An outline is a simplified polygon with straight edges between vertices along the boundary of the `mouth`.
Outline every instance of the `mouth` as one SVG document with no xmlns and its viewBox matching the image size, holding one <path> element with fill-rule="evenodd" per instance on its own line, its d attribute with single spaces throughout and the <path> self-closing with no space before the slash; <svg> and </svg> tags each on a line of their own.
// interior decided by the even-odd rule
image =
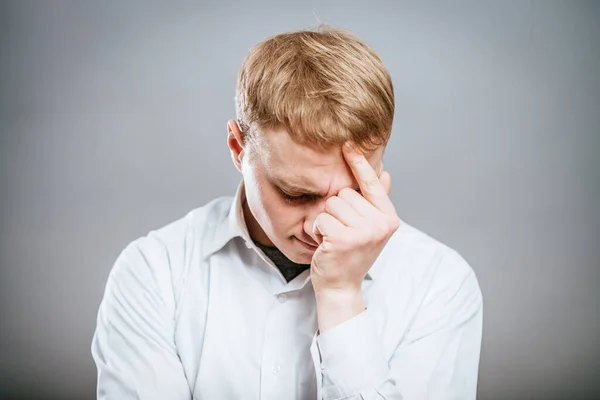
<svg viewBox="0 0 600 400">
<path fill-rule="evenodd" d="M 312 251 L 316 250 L 317 249 L 319 245 L 315 243 L 316 244 L 312 244 L 304 241 L 296 237 L 297 240 L 306 248 Z"/>
</svg>

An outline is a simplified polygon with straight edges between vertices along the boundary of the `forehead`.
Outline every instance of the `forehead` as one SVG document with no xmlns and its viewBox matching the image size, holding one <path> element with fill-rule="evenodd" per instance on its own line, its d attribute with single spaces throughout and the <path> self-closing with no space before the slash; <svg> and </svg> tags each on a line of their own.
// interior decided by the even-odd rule
<svg viewBox="0 0 600 400">
<path fill-rule="evenodd" d="M 349 167 L 345 160 L 340 145 L 327 150 L 317 149 L 295 143 L 285 131 L 271 131 L 262 133 L 258 146 L 267 176 L 275 183 L 281 183 L 298 188 L 303 188 L 318 193 L 326 193 L 339 187 L 352 186 L 355 180 Z M 378 171 L 383 152 L 383 147 L 365 156 L 373 168 Z"/>
</svg>

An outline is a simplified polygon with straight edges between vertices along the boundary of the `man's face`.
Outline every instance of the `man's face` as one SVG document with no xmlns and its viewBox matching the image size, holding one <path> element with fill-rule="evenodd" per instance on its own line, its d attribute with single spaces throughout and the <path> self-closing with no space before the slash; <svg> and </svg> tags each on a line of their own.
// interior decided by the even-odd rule
<svg viewBox="0 0 600 400">
<path fill-rule="evenodd" d="M 348 187 L 358 190 L 358 184 L 344 158 L 340 146 L 324 152 L 294 143 L 285 131 L 263 132 L 251 146 L 244 148 L 241 164 L 247 202 L 244 206 L 244 216 L 252 239 L 266 246 L 275 246 L 291 260 L 297 263 L 310 264 L 313 254 L 317 247 L 313 231 L 313 224 L 316 216 L 324 211 L 325 202 L 329 197 L 337 195 L 341 189 Z M 366 156 L 374 170 L 380 173 L 383 147 Z"/>
</svg>

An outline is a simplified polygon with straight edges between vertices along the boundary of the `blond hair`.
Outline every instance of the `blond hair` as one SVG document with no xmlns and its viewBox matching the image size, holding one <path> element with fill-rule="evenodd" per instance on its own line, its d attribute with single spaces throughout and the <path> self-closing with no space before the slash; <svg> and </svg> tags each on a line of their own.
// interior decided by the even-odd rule
<svg viewBox="0 0 600 400">
<path fill-rule="evenodd" d="M 387 144 L 391 131 L 394 112 L 394 97 L 392 81 L 383 63 L 371 47 L 349 31 L 320 24 L 313 29 L 279 34 L 269 37 L 252 48 L 242 64 L 238 77 L 236 92 L 236 110 L 240 129 L 252 136 L 257 131 L 284 129 L 296 143 L 325 149 L 351 141 L 364 151 L 370 151 Z"/>
</svg>

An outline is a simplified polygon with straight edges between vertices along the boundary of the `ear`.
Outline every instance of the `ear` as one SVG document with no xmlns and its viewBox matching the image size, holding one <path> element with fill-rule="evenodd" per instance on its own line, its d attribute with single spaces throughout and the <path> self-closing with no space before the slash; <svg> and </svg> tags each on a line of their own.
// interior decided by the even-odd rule
<svg viewBox="0 0 600 400">
<path fill-rule="evenodd" d="M 244 143 L 244 134 L 241 130 L 236 120 L 231 119 L 227 123 L 227 129 L 228 133 L 227 140 L 227 144 L 231 154 L 232 160 L 238 171 L 242 172 L 241 163 L 242 158 L 245 146 Z"/>
</svg>

